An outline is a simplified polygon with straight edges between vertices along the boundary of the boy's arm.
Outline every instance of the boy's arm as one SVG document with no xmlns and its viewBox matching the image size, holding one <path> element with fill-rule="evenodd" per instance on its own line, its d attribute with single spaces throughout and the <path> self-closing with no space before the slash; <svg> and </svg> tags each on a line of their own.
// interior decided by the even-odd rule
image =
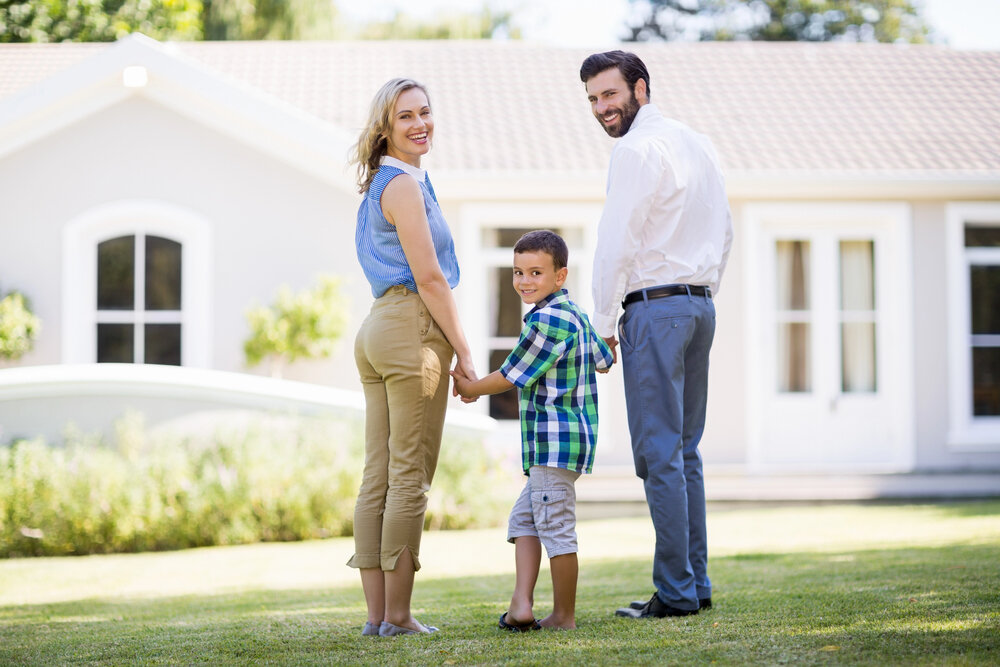
<svg viewBox="0 0 1000 667">
<path fill-rule="evenodd" d="M 506 379 L 499 370 L 477 380 L 470 380 L 455 371 L 451 372 L 458 393 L 465 398 L 470 398 L 501 393 L 514 387 L 513 383 Z"/>
</svg>

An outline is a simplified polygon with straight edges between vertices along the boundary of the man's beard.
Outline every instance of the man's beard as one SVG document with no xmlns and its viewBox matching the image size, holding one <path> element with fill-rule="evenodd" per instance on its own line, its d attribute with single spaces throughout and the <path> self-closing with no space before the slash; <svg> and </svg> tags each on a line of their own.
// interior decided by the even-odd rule
<svg viewBox="0 0 1000 667">
<path fill-rule="evenodd" d="M 630 97 L 626 102 L 623 108 L 615 108 L 619 113 L 619 121 L 616 127 L 613 128 L 606 125 L 602 119 L 598 118 L 601 125 L 610 136 L 616 138 L 623 136 L 627 133 L 637 114 L 640 107 L 633 93 L 630 93 Z"/>
</svg>

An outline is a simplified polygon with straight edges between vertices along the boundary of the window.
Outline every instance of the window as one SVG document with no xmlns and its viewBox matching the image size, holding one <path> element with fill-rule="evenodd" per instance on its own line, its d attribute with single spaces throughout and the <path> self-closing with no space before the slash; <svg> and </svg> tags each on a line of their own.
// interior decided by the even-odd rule
<svg viewBox="0 0 1000 667">
<path fill-rule="evenodd" d="M 972 449 L 1000 450 L 1000 205 L 968 203 L 948 206 L 949 292 L 949 337 L 950 429 L 948 438 L 950 446 Z"/>
<path fill-rule="evenodd" d="M 965 226 L 965 243 L 969 265 L 970 336 L 972 409 L 972 417 L 1000 417 L 1000 225 L 992 227 Z"/>
<path fill-rule="evenodd" d="M 841 391 L 845 393 L 876 392 L 876 322 L 877 316 L 875 298 L 875 248 L 873 240 L 841 240 L 839 244 L 840 287 Z"/>
<path fill-rule="evenodd" d="M 63 313 L 62 338 L 64 363 L 118 362 L 122 363 L 180 365 L 205 368 L 210 366 L 211 224 L 195 212 L 164 202 L 149 200 L 125 200 L 99 206 L 68 222 L 63 232 Z"/>
<path fill-rule="evenodd" d="M 181 365 L 182 259 L 182 245 L 176 241 L 158 236 L 138 234 L 118 237 L 97 244 L 97 289 L 96 358 L 97 362 L 142 363 Z"/>
<path fill-rule="evenodd" d="M 811 331 L 810 278 L 810 257 L 811 245 L 809 241 L 795 240 L 777 240 L 776 244 L 777 296 L 777 348 L 779 352 L 778 391 L 786 393 L 808 392 L 812 389 L 810 349 Z"/>
</svg>

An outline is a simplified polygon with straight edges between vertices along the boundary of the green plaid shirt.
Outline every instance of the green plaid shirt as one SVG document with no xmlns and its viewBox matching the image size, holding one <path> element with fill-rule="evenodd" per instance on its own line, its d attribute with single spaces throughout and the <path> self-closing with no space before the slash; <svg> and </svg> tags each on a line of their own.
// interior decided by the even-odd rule
<svg viewBox="0 0 1000 667">
<path fill-rule="evenodd" d="M 583 473 L 591 473 L 597 437 L 598 409 L 596 370 L 609 367 L 613 360 L 612 351 L 593 329 L 586 315 L 569 299 L 567 291 L 562 289 L 539 301 L 527 315 L 518 343 L 499 370 L 504 377 L 519 388 L 519 402 L 522 439 L 522 462 L 525 473 L 534 465 L 557 467 Z"/>
</svg>

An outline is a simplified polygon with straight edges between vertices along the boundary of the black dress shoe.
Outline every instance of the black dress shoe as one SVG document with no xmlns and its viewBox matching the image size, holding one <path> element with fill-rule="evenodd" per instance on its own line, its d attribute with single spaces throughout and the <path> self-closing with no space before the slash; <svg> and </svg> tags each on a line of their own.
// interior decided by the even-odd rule
<svg viewBox="0 0 1000 667">
<path fill-rule="evenodd" d="M 684 616 L 698 614 L 698 609 L 689 610 L 681 609 L 667 605 L 661 602 L 655 592 L 647 603 L 643 603 L 642 608 L 636 609 L 631 606 L 626 608 L 620 608 L 616 610 L 616 616 L 635 618 L 661 618 L 669 616 Z"/>
<path fill-rule="evenodd" d="M 707 598 L 699 598 L 699 610 L 708 609 L 712 608 L 712 601 L 711 596 Z M 647 603 L 647 601 L 640 600 L 631 602 L 629 606 L 631 609 L 638 610 L 642 609 Z"/>
</svg>

